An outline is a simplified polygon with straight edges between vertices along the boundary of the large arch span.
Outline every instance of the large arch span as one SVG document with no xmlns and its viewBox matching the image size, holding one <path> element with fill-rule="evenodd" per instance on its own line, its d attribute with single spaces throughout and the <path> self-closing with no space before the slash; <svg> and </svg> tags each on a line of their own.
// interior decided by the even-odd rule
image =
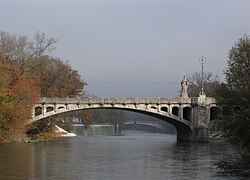
<svg viewBox="0 0 250 180">
<path fill-rule="evenodd" d="M 42 120 L 48 117 L 67 112 L 88 109 L 115 109 L 131 111 L 146 114 L 158 118 L 171 124 L 175 126 L 177 131 L 177 140 L 190 140 L 192 141 L 194 133 L 193 134 L 196 115 L 194 108 L 191 98 L 185 98 L 179 97 L 181 98 L 41 98 L 37 104 L 35 104 L 32 110 L 32 117 L 30 123 L 37 121 Z"/>
</svg>

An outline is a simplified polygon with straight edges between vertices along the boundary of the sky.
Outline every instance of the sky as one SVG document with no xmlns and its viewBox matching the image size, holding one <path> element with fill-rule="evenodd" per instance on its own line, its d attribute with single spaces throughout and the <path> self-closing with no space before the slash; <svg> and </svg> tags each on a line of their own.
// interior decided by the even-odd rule
<svg viewBox="0 0 250 180">
<path fill-rule="evenodd" d="M 196 0 L 192 1 L 168 0 L 157 1 L 143 0 L 89 1 L 78 0 L 62 1 L 57 0 L 51 1 L 41 1 L 35 0 L 26 1 L 0 0 L 0 30 L 14 34 L 27 36 L 32 38 L 37 31 L 44 32 L 47 37 L 53 37 L 57 39 L 56 50 L 49 54 L 69 62 L 72 67 L 77 70 L 88 84 L 85 89 L 87 93 L 102 97 L 178 97 L 181 87 L 180 83 L 183 77 L 196 71 L 201 71 L 200 56 L 206 56 L 204 70 L 220 76 L 220 80 L 224 80 L 223 72 L 226 68 L 229 51 L 237 40 L 245 34 L 250 36 L 250 0 Z"/>
</svg>

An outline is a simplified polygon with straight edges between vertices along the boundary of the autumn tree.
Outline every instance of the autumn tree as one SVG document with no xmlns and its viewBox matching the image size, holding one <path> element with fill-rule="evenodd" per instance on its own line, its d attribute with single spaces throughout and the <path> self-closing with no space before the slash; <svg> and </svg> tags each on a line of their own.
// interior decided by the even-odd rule
<svg viewBox="0 0 250 180">
<path fill-rule="evenodd" d="M 32 64 L 31 65 L 27 65 L 27 71 L 26 73 L 30 76 L 35 77 L 41 80 L 42 84 L 41 85 L 41 95 L 44 97 L 69 97 L 80 96 L 83 94 L 84 86 L 86 83 L 81 79 L 81 75 L 75 70 L 66 62 L 65 62 L 58 58 L 55 58 L 47 56 L 43 56 L 38 59 L 31 59 L 28 64 Z M 36 63 L 40 65 L 38 66 L 33 66 L 33 64 L 37 64 Z"/>
<path fill-rule="evenodd" d="M 216 93 L 216 90 L 219 86 L 220 85 L 219 78 L 217 75 L 213 75 L 213 73 L 211 72 L 205 72 L 203 75 L 203 85 L 206 96 L 213 97 L 215 97 Z M 197 71 L 193 73 L 192 73 L 187 76 L 188 84 L 189 84 L 188 89 L 188 93 L 190 97 L 197 97 L 201 91 L 202 77 L 202 73 Z"/>
<path fill-rule="evenodd" d="M 57 40 L 54 38 L 47 38 L 45 34 L 40 32 L 35 33 L 32 41 L 27 36 L 22 36 L 12 35 L 6 32 L 0 32 L 0 46 L 2 50 L 3 57 L 8 59 L 12 62 L 18 65 L 20 72 L 25 75 L 34 79 L 39 79 L 41 82 L 41 95 L 45 97 L 61 97 L 80 96 L 83 92 L 83 88 L 85 84 L 81 77 L 79 73 L 75 70 L 66 62 L 58 58 L 55 58 L 48 56 L 48 53 L 55 49 L 54 43 L 55 44 Z"/>
<path fill-rule="evenodd" d="M 81 77 L 79 73 L 75 70 L 66 62 L 58 58 L 47 56 L 51 51 L 55 49 L 54 43 L 55 44 L 57 40 L 54 38 L 48 38 L 44 33 L 36 32 L 32 40 L 25 36 L 19 36 L 4 32 L 0 32 L 0 44 L 2 55 L 2 57 L 7 59 L 18 67 L 20 74 L 26 77 L 31 79 L 35 82 L 40 82 L 39 86 L 33 86 L 34 89 L 39 88 L 42 97 L 72 97 L 81 96 L 83 93 L 83 89 L 85 84 Z M 31 129 L 31 132 L 35 132 L 44 129 L 45 131 L 49 131 L 53 130 L 54 121 L 54 117 L 39 123 L 35 123 L 34 126 L 35 129 Z"/>
<path fill-rule="evenodd" d="M 26 69 L 26 74 L 41 81 L 40 91 L 42 97 L 80 97 L 83 93 L 85 82 L 81 78 L 80 74 L 69 65 L 68 63 L 61 60 L 60 59 L 47 56 L 43 56 L 38 59 L 34 58 L 29 60 Z M 67 129 L 67 130 L 71 129 L 73 124 L 73 119 L 80 115 L 77 113 L 73 112 L 71 113 L 67 113 L 56 117 L 52 117 L 48 118 L 44 121 L 37 123 L 33 124 L 33 126 L 29 132 L 33 133 L 35 132 L 39 132 L 43 131 L 48 133 L 54 131 L 55 124 L 57 124 Z M 38 66 L 34 66 L 37 62 Z"/>
<path fill-rule="evenodd" d="M 0 52 L 0 143 L 4 143 L 18 140 L 23 137 L 24 137 L 27 126 L 27 122 L 30 117 L 30 110 L 32 106 L 36 101 L 39 96 L 39 91 L 37 87 L 39 87 L 39 83 L 28 77 L 22 75 L 17 65 L 13 63 L 9 60 Z"/>
</svg>

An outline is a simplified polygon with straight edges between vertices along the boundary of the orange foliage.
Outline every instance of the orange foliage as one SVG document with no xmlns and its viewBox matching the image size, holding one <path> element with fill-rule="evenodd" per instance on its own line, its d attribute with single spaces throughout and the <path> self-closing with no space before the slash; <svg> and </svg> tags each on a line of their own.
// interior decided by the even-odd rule
<svg viewBox="0 0 250 180">
<path fill-rule="evenodd" d="M 84 86 L 85 84 L 81 78 L 80 74 L 69 65 L 61 60 L 47 56 L 43 56 L 38 59 L 32 59 L 30 63 L 32 67 L 27 70 L 29 74 L 40 79 L 41 81 L 41 96 L 46 97 L 63 97 L 80 96 L 83 92 Z M 32 66 L 37 63 L 37 66 Z"/>
<path fill-rule="evenodd" d="M 44 97 L 63 97 L 82 96 L 85 83 L 81 78 L 80 74 L 68 64 L 62 60 L 45 55 L 49 50 L 53 49 L 53 44 L 57 41 L 53 38 L 47 38 L 44 34 L 37 33 L 33 42 L 29 41 L 27 37 L 20 37 L 6 33 L 1 33 L 0 42 L 0 143 L 16 140 L 22 135 L 25 130 L 26 121 L 30 118 L 30 111 L 32 106 L 38 98 L 40 94 Z M 49 129 L 47 124 L 44 124 L 43 129 Z"/>
<path fill-rule="evenodd" d="M 26 125 L 27 121 L 30 117 L 30 110 L 32 106 L 38 98 L 40 93 L 39 92 L 39 83 L 25 76 L 21 75 L 20 71 L 17 65 L 12 63 L 6 59 L 0 54 L 0 143 L 10 142 L 18 140 L 23 137 L 26 130 Z"/>
</svg>

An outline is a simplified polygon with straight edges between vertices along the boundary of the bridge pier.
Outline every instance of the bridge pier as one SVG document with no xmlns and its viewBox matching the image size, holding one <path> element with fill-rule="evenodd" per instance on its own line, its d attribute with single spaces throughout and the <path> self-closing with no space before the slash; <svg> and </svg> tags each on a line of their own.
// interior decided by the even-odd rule
<svg viewBox="0 0 250 180">
<path fill-rule="evenodd" d="M 208 128 L 202 127 L 197 127 L 193 128 L 193 130 L 188 132 L 189 131 L 183 131 L 185 132 L 178 130 L 177 131 L 177 141 L 194 142 L 208 142 L 209 140 L 208 132 Z"/>
<path fill-rule="evenodd" d="M 208 132 L 210 120 L 210 108 L 209 106 L 210 102 L 206 100 L 206 96 L 207 95 L 203 94 L 198 97 L 191 98 L 192 116 L 192 123 L 190 128 L 185 127 L 181 126 L 176 126 L 177 130 L 177 140 L 180 141 L 200 142 L 207 142 L 209 141 L 209 137 Z M 180 115 L 184 114 L 183 113 L 183 108 L 181 108 Z"/>
<path fill-rule="evenodd" d="M 192 142 L 193 140 L 192 134 L 192 130 L 191 129 L 187 129 L 184 127 L 182 128 L 177 128 L 177 141 Z"/>
<path fill-rule="evenodd" d="M 209 139 L 208 130 L 210 120 L 209 111 L 209 107 L 206 101 L 206 95 L 200 95 L 199 97 L 191 98 L 191 104 L 193 108 L 193 121 L 192 119 L 193 125 L 192 123 L 193 128 L 192 135 L 192 141 L 197 142 L 208 142 Z"/>
<path fill-rule="evenodd" d="M 209 140 L 208 132 L 208 128 L 204 127 L 195 127 L 193 130 L 193 142 L 208 142 Z"/>
</svg>

